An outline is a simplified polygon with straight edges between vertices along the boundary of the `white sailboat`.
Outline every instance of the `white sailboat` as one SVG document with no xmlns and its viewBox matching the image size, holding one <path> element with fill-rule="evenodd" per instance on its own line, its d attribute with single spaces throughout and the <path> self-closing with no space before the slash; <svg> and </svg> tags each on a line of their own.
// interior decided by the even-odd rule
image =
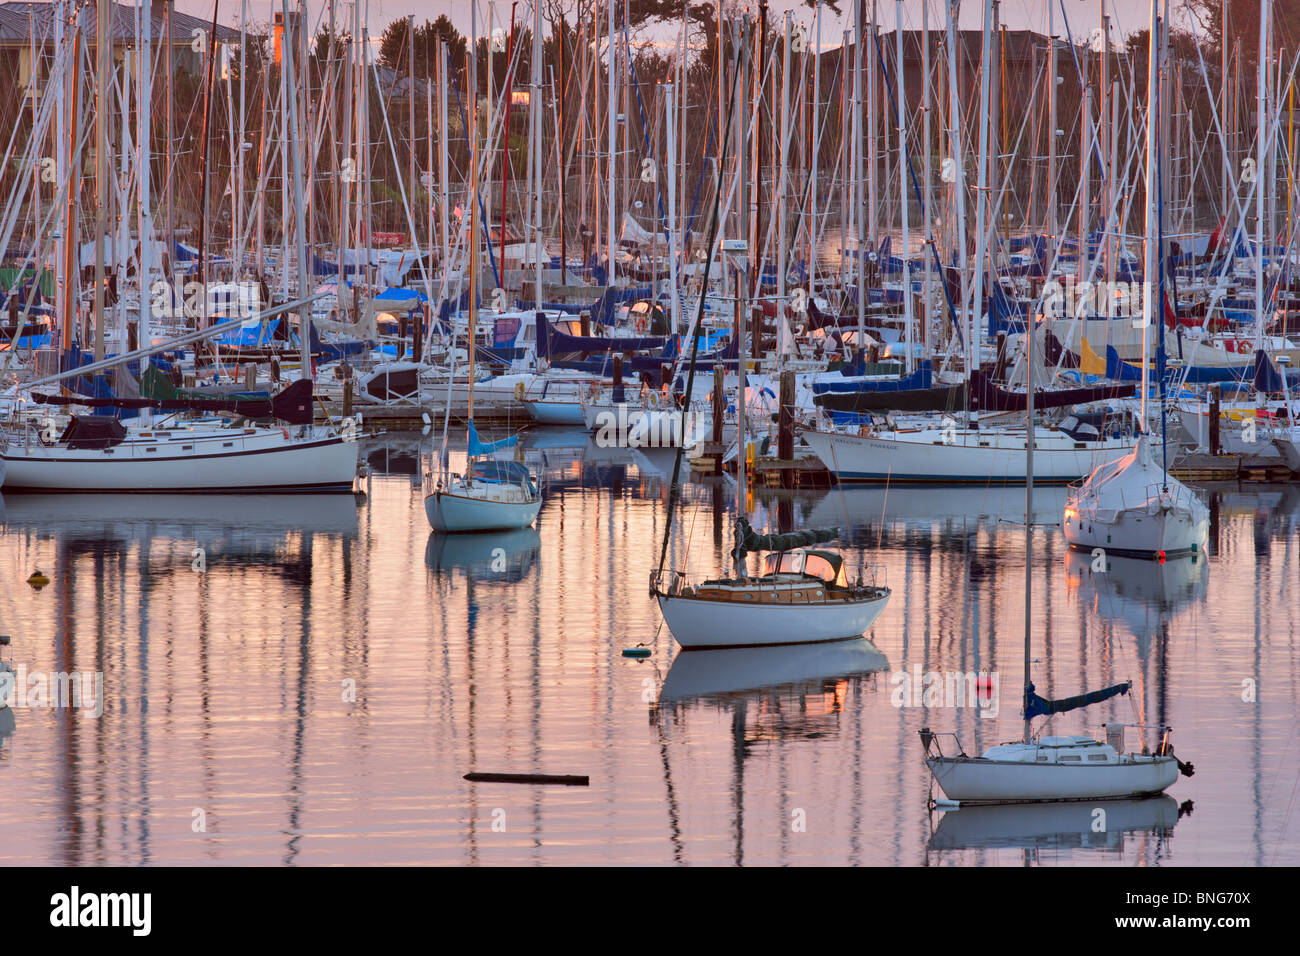
<svg viewBox="0 0 1300 956">
<path fill-rule="evenodd" d="M 786 547 L 786 540 L 804 540 L 820 533 L 805 532 L 788 535 L 754 535 L 743 517 L 737 520 L 749 543 L 776 550 L 766 555 L 763 573 L 755 578 L 743 574 L 745 548 L 737 546 L 737 574 L 733 577 L 702 581 L 692 586 L 678 571 L 655 577 L 651 588 L 671 633 L 683 648 L 720 648 L 804 644 L 860 637 L 875 621 L 889 601 L 890 589 L 862 581 L 850 582 L 842 556 L 833 551 L 809 547 Z"/>
<path fill-rule="evenodd" d="M 1031 679 L 1032 592 L 1033 578 L 1032 530 L 1034 465 L 1033 334 L 1026 337 L 1030 378 L 1027 407 L 1025 544 L 1026 550 L 1023 717 L 1025 730 L 1021 741 L 995 745 L 976 758 L 966 754 L 957 742 L 958 754 L 945 754 L 940 745 L 940 736 L 924 726 L 920 731 L 927 767 L 949 801 L 964 804 L 1024 803 L 1133 798 L 1159 794 L 1173 784 L 1181 771 L 1190 777 L 1193 768 L 1174 757 L 1167 727 L 1158 728 L 1161 741 L 1154 752 L 1122 753 L 1124 725 L 1107 723 L 1104 742 L 1088 736 L 1035 736 L 1030 725 L 1034 717 L 1066 712 L 1129 693 L 1129 681 L 1071 698 L 1050 701 L 1037 695 Z M 1160 33 L 1153 13 L 1150 104 L 1155 102 L 1154 84 Z M 984 44 L 985 63 L 989 53 L 989 11 L 986 5 Z"/>
<path fill-rule="evenodd" d="M 480 443 L 472 421 L 470 428 L 470 463 L 465 473 L 441 479 L 425 498 L 426 515 L 433 531 L 445 533 L 503 531 L 530 527 L 541 509 L 542 497 L 526 467 L 518 462 L 487 459 L 475 462 L 476 456 L 516 442 L 515 437 L 486 445 Z"/>
<path fill-rule="evenodd" d="M 1069 546 L 1082 550 L 1100 549 L 1123 556 L 1162 559 L 1203 552 L 1208 535 L 1209 510 L 1199 496 L 1153 461 L 1145 435 L 1129 455 L 1099 467 L 1080 486 L 1072 487 L 1064 509 L 1063 530 Z"/>
<path fill-rule="evenodd" d="M 1142 338 L 1143 357 L 1148 354 L 1148 331 L 1154 322 L 1159 331 L 1156 365 L 1160 394 L 1162 464 L 1152 461 L 1148 436 L 1141 436 L 1131 454 L 1099 466 L 1068 498 L 1063 514 L 1064 536 L 1072 548 L 1091 550 L 1097 548 L 1127 556 L 1163 559 L 1196 553 L 1204 547 L 1208 533 L 1209 510 L 1197 495 L 1167 472 L 1167 428 L 1165 356 L 1166 259 L 1164 254 L 1163 209 L 1163 185 L 1157 143 L 1160 105 L 1156 97 L 1156 59 L 1150 62 L 1147 142 L 1145 272 L 1150 288 L 1145 299 Z M 1141 422 L 1146 423 L 1148 362 L 1143 359 L 1141 371 Z"/>
<path fill-rule="evenodd" d="M 431 475 L 425 481 L 431 486 L 424 500 L 427 519 L 435 532 L 449 533 L 503 531 L 530 527 L 535 520 L 542 504 L 540 492 L 525 467 L 517 462 L 486 460 L 476 463 L 475 458 L 516 443 L 517 435 L 487 445 L 480 441 L 473 419 L 475 337 L 477 317 L 478 180 L 477 117 L 471 127 L 471 168 L 469 200 L 468 237 L 470 264 L 468 360 L 468 465 L 464 474 L 445 475 L 436 479 Z M 445 452 L 439 456 L 440 471 L 445 457 Z M 449 419 L 451 411 L 450 401 L 445 412 Z"/>
</svg>

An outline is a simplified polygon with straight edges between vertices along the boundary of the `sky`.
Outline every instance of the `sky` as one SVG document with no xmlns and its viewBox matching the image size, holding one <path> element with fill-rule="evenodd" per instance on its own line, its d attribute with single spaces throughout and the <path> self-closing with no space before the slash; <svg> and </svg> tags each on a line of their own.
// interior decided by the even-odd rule
<svg viewBox="0 0 1300 956">
<path fill-rule="evenodd" d="M 1054 0 L 1058 34 L 1064 36 L 1062 8 L 1073 36 L 1080 42 L 1100 25 L 1100 8 L 1105 4 L 1119 37 L 1149 26 L 1150 0 Z M 374 38 L 393 20 L 413 13 L 419 23 L 446 13 L 464 34 L 470 33 L 472 0 L 360 0 Z M 1049 0 L 1001 0 L 1001 21 L 1012 29 L 1030 29 L 1047 33 Z M 272 10 L 281 10 L 280 0 L 219 0 L 219 20 L 235 25 L 242 5 L 246 4 L 250 22 L 266 23 Z M 843 20 L 826 7 L 822 17 L 822 46 L 837 47 L 841 33 L 850 25 L 855 0 L 842 0 Z M 812 39 L 813 11 L 798 0 L 769 0 L 769 17 L 791 9 L 796 21 L 806 24 Z M 959 23 L 962 28 L 978 28 L 982 25 L 983 5 L 982 0 L 962 0 Z M 920 29 L 924 0 L 904 0 L 904 29 Z M 896 0 L 875 0 L 883 29 L 887 32 L 894 29 Z M 213 3 L 202 0 L 178 0 L 179 10 L 210 19 Z M 942 28 L 945 0 L 928 0 L 930 28 Z M 1185 25 L 1189 22 L 1184 10 L 1187 0 L 1168 0 L 1174 24 Z M 327 8 L 326 0 L 315 0 L 307 5 L 314 32 Z M 498 0 L 495 5 L 498 25 L 509 25 L 510 0 Z M 352 4 L 338 0 L 338 18 L 350 20 Z M 486 24 L 489 3 L 484 0 L 479 1 L 479 24 Z M 527 0 L 518 4 L 516 16 L 529 16 Z M 757 11 L 757 0 L 749 6 Z"/>
</svg>

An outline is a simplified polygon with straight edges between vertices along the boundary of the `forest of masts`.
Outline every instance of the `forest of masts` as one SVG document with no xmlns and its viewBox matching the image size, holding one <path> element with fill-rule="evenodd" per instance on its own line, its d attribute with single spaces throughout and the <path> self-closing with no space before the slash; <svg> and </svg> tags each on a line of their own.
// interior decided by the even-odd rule
<svg viewBox="0 0 1300 956">
<path fill-rule="evenodd" d="M 554 252 L 606 259 L 629 212 L 646 228 L 668 229 L 667 179 L 674 178 L 673 226 L 688 252 L 717 190 L 741 183 L 722 233 L 748 239 L 751 258 L 788 255 L 838 261 L 843 251 L 899 234 L 906 208 L 913 248 L 930 236 L 947 263 L 956 260 L 959 223 L 972 250 L 975 173 L 981 145 L 981 68 L 989 72 L 987 240 L 1028 233 L 1083 235 L 1109 224 L 1111 235 L 1140 238 L 1148 30 L 1122 35 L 1105 11 L 1099 24 L 1067 19 L 1071 5 L 1049 2 L 1049 35 L 1006 28 L 990 0 L 991 30 L 957 29 L 951 2 L 810 2 L 789 13 L 727 1 L 585 0 L 475 4 L 467 37 L 445 15 L 422 25 L 404 17 L 372 37 L 364 3 L 285 4 L 271 24 L 250 22 L 247 0 L 214 5 L 217 43 L 205 32 L 177 37 L 172 2 L 121 6 L 109 76 L 99 76 L 96 4 L 59 0 L 53 17 L 31 21 L 29 81 L 21 79 L 12 44 L 0 57 L 5 144 L 6 254 L 42 259 L 65 226 L 84 243 L 100 228 L 204 244 L 206 253 L 262 267 L 297 240 L 299 211 L 309 249 L 325 257 L 345 245 L 365 246 L 374 232 L 398 232 L 433 268 L 446 254 L 469 190 L 468 105 L 477 100 L 481 143 L 497 110 L 507 107 L 506 134 L 487 158 L 480 196 L 488 236 L 542 237 Z M 1176 238 L 1230 214 L 1255 169 L 1257 110 L 1281 130 L 1259 176 L 1269 185 L 1265 234 L 1286 243 L 1296 156 L 1294 10 L 1281 2 L 1260 35 L 1258 3 L 1197 0 L 1189 11 L 1195 29 L 1173 33 L 1166 65 L 1169 235 Z M 297 142 L 304 204 L 295 210 L 291 155 Z M 725 166 L 717 163 L 729 110 L 734 137 Z M 108 163 L 94 159 L 98 141 L 107 142 Z"/>
</svg>

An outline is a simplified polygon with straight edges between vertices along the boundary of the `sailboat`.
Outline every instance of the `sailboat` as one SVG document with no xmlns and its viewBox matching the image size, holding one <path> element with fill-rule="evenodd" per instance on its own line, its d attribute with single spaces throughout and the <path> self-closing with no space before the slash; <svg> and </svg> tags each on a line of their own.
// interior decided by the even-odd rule
<svg viewBox="0 0 1300 956">
<path fill-rule="evenodd" d="M 488 460 L 476 461 L 480 457 L 516 444 L 517 435 L 491 443 L 481 442 L 473 420 L 474 398 L 474 360 L 476 349 L 478 245 L 477 146 L 477 108 L 473 106 L 474 121 L 471 125 L 471 153 L 468 239 L 470 260 L 469 282 L 468 385 L 468 463 L 465 473 L 440 477 L 425 498 L 426 515 L 433 531 L 445 533 L 513 530 L 532 526 L 543 502 L 538 488 L 524 465 L 513 461 Z M 439 457 L 440 469 L 445 458 L 445 450 Z M 449 419 L 451 406 L 448 402 L 446 413 Z"/>
<path fill-rule="evenodd" d="M 1204 549 L 1208 535 L 1209 509 L 1199 497 L 1153 460 L 1146 435 L 1128 456 L 1098 467 L 1080 486 L 1072 487 L 1064 509 L 1064 537 L 1072 548 L 1083 550 L 1100 549 L 1123 556 L 1162 560 L 1197 553 Z"/>
<path fill-rule="evenodd" d="M 1161 793 L 1176 781 L 1180 772 L 1190 776 L 1195 768 L 1178 760 L 1169 742 L 1169 727 L 1159 727 L 1160 743 L 1154 752 L 1123 753 L 1124 724 L 1107 724 L 1104 742 L 1085 735 L 1059 736 L 1035 736 L 1032 731 L 1033 718 L 1067 712 L 1129 693 L 1130 681 L 1074 697 L 1052 700 L 1037 695 L 1031 677 L 1033 553 L 1032 544 L 1034 433 L 1033 347 L 1035 335 L 1026 335 L 1028 375 L 1027 406 L 1025 546 L 1026 550 L 1023 717 L 1025 730 L 1021 741 L 995 745 L 976 757 L 968 756 L 957 741 L 957 754 L 944 754 L 939 738 L 946 735 L 956 741 L 955 734 L 941 735 L 924 726 L 920 731 L 927 767 L 949 801 L 962 805 L 1137 798 Z M 1156 14 L 1153 8 L 1149 103 L 1154 104 L 1159 30 Z M 1148 137 L 1152 135 L 1155 113 L 1153 108 L 1148 116 Z M 988 11 L 986 7 L 985 56 L 988 52 Z"/>
<path fill-rule="evenodd" d="M 787 534 L 757 534 L 750 525 L 745 512 L 745 467 L 739 467 L 733 575 L 690 584 L 684 572 L 665 568 L 684 448 L 678 445 L 671 478 L 667 519 L 658 567 L 651 575 L 650 589 L 673 636 L 684 649 L 746 647 L 812 643 L 861 637 L 883 610 L 891 595 L 889 588 L 859 579 L 850 582 L 844 558 L 837 552 L 816 547 L 839 536 L 837 529 L 809 530 Z M 691 346 L 684 407 L 690 408 L 703 320 L 704 297 L 700 295 L 691 331 Z M 717 249 L 719 211 L 723 190 L 715 198 L 707 250 Z M 755 578 L 747 574 L 747 553 L 766 550 L 763 572 Z M 746 436 L 744 400 L 737 400 L 739 436 Z M 713 258 L 711 254 L 705 263 L 701 288 L 707 288 Z M 745 370 L 741 362 L 738 389 L 745 395 Z M 725 162 L 731 129 L 729 121 L 721 155 Z M 740 340 L 746 335 L 742 310 Z"/>
<path fill-rule="evenodd" d="M 525 528 L 533 525 L 543 500 L 535 482 L 525 466 L 519 462 L 490 459 L 479 461 L 474 460 L 498 448 L 514 445 L 517 436 L 486 444 L 480 441 L 472 420 L 469 424 L 469 464 L 464 474 L 453 475 L 438 481 L 434 490 L 425 496 L 425 511 L 432 529 L 442 533 L 499 531 Z"/>
<path fill-rule="evenodd" d="M 1165 270 L 1162 177 L 1156 139 L 1158 104 L 1153 98 L 1149 103 L 1147 179 L 1148 185 L 1145 276 L 1156 277 L 1154 293 L 1146 297 L 1142 339 L 1143 356 L 1147 355 L 1147 331 L 1155 321 L 1159 330 L 1156 365 L 1161 407 L 1161 464 L 1152 459 L 1148 436 L 1143 434 L 1130 454 L 1099 466 L 1080 485 L 1072 488 L 1063 513 L 1063 533 L 1071 548 L 1091 550 L 1099 548 L 1125 556 L 1162 560 L 1195 553 L 1204 548 L 1208 535 L 1209 509 L 1195 493 L 1167 472 L 1167 435 L 1165 325 Z M 1141 422 L 1146 423 L 1148 362 L 1144 358 L 1141 370 Z M 1149 84 L 1154 97 L 1155 78 Z"/>
</svg>

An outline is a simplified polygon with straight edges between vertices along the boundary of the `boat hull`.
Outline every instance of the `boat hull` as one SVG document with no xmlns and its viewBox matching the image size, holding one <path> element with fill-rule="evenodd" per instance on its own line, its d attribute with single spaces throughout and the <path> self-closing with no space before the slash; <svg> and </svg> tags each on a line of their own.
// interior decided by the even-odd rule
<svg viewBox="0 0 1300 956">
<path fill-rule="evenodd" d="M 950 484 L 1000 482 L 1025 482 L 1025 440 L 997 437 L 988 447 L 980 444 L 945 443 L 936 439 L 875 438 L 805 430 L 802 437 L 840 482 L 930 482 Z M 1068 483 L 1084 477 L 1101 464 L 1131 450 L 1134 444 L 1117 442 L 1080 443 L 1043 439 L 1037 440 L 1033 457 L 1034 483 Z"/>
<path fill-rule="evenodd" d="M 657 595 L 663 617 L 674 637 L 684 649 L 769 646 L 818 643 L 860 636 L 873 624 L 889 600 L 889 595 L 858 601 L 829 602 L 822 604 L 765 605 L 744 605 L 731 601 L 673 596 L 662 594 Z"/>
<path fill-rule="evenodd" d="M 1179 772 L 1176 758 L 1169 756 L 1131 762 L 1092 766 L 1086 765 L 1041 764 L 958 757 L 932 757 L 927 759 L 928 766 L 947 798 L 965 804 L 987 804 L 1137 798 L 1159 794 L 1175 782 Z"/>
<path fill-rule="evenodd" d="M 357 472 L 357 443 L 338 437 L 320 439 L 257 441 L 230 438 L 231 448 L 219 439 L 195 438 L 187 449 L 176 451 L 161 446 L 158 453 L 148 452 L 148 442 L 125 443 L 109 449 L 73 449 L 35 445 L 9 445 L 4 448 L 0 464 L 4 471 L 4 492 L 32 491 L 49 492 L 136 493 L 182 492 L 193 493 L 229 493 L 351 490 Z"/>
<path fill-rule="evenodd" d="M 535 520 L 542 504 L 541 498 L 523 502 L 502 501 L 464 496 L 439 491 L 425 497 L 426 514 L 433 531 L 444 533 L 459 533 L 514 530 L 531 526 Z"/>
<path fill-rule="evenodd" d="M 536 423 L 544 425 L 585 426 L 582 404 L 575 400 L 571 402 L 559 401 L 523 401 L 524 406 Z"/>
<path fill-rule="evenodd" d="M 1089 520 L 1085 513 L 1067 518 L 1064 524 L 1064 537 L 1071 548 L 1087 551 L 1101 547 L 1107 554 L 1148 559 L 1171 558 L 1198 553 L 1204 549 L 1208 536 L 1208 514 L 1195 514 L 1187 509 L 1171 509 L 1153 514 L 1142 511 L 1128 511 L 1107 522 Z"/>
</svg>

